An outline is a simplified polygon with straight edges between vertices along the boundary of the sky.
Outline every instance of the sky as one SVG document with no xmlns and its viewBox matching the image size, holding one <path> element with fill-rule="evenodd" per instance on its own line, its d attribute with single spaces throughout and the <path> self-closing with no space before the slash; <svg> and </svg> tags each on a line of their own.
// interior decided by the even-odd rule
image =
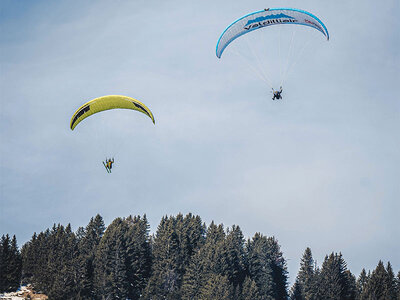
<svg viewBox="0 0 400 300">
<path fill-rule="evenodd" d="M 295 278 L 304 249 L 309 246 L 320 266 L 326 254 L 341 252 L 351 271 L 357 276 L 363 268 L 374 270 L 379 260 L 390 261 L 395 271 L 400 271 L 400 170 L 400 86 L 400 24 L 397 14 L 400 4 L 399 0 L 374 1 L 370 0 L 336 1 L 307 0 L 277 1 L 176 1 L 19 1 L 3 0 L 0 6 L 0 234 L 15 234 L 20 246 L 29 240 L 34 232 L 41 232 L 56 223 L 71 224 L 74 230 L 87 224 L 98 212 L 109 225 L 114 218 L 146 214 L 154 233 L 162 216 L 191 213 L 200 215 L 207 225 L 213 220 L 226 226 L 239 225 L 247 239 L 257 232 L 277 238 L 287 261 L 291 284 Z M 268 7 L 292 7 L 312 12 L 324 22 L 330 34 L 328 43 L 321 33 L 306 27 L 277 29 L 272 26 L 241 37 L 226 49 L 221 59 L 216 58 L 215 47 L 219 36 L 228 25 L 241 16 Z M 69 128 L 70 117 L 80 105 L 94 98 L 110 94 L 127 95 L 145 103 L 155 115 L 155 125 L 143 114 L 125 110 L 113 110 L 87 118 L 72 132 Z M 271 101 L 270 87 L 248 65 L 265 70 L 276 89 L 286 62 L 290 61 L 282 101 Z M 116 157 L 113 172 L 108 174 L 101 162 L 110 155 Z M 250 48 L 260 53 L 245 61 Z M 253 58 L 262 57 L 262 64 Z"/>
</svg>

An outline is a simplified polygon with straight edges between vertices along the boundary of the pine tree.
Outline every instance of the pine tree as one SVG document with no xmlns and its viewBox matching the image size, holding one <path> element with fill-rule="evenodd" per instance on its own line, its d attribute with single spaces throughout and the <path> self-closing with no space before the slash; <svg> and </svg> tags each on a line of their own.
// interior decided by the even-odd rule
<svg viewBox="0 0 400 300">
<path fill-rule="evenodd" d="M 249 277 L 246 277 L 244 280 L 242 290 L 242 295 L 240 299 L 243 300 L 260 300 L 262 299 L 259 293 L 256 282 Z"/>
<path fill-rule="evenodd" d="M 379 262 L 376 268 L 372 273 L 361 295 L 361 299 L 364 300 L 375 299 L 380 300 L 384 300 L 385 298 L 387 278 L 387 272 L 382 261 L 379 261 Z"/>
<path fill-rule="evenodd" d="M 388 300 L 396 300 L 397 295 L 396 294 L 396 279 L 391 265 L 389 261 L 387 264 L 387 269 L 386 267 L 387 274 L 385 288 L 385 299 Z"/>
<path fill-rule="evenodd" d="M 246 247 L 248 266 L 248 271 L 251 279 L 255 281 L 261 297 L 261 299 L 273 299 L 274 297 L 276 287 L 274 282 L 272 264 L 272 259 L 269 252 L 269 247 L 268 243 L 267 238 L 260 234 L 261 233 L 256 233 L 252 240 L 248 240 Z"/>
<path fill-rule="evenodd" d="M 313 285 L 314 289 L 311 294 L 309 299 L 312 300 L 317 300 L 324 299 L 325 295 L 325 288 L 324 279 L 322 275 L 322 271 L 320 267 L 319 268 L 316 262 L 315 263 L 314 270 Z"/>
<path fill-rule="evenodd" d="M 2 235 L 0 242 L 0 292 L 3 292 L 8 291 L 8 280 L 7 276 L 8 264 L 8 260 L 10 249 L 10 241 L 8 233 L 7 235 Z"/>
<path fill-rule="evenodd" d="M 125 222 L 121 218 L 117 218 L 107 228 L 97 248 L 94 263 L 94 286 L 96 297 L 103 299 L 123 299 L 127 298 L 129 291 L 129 285 L 127 265 L 127 256 L 126 235 L 128 228 Z"/>
<path fill-rule="evenodd" d="M 216 274 L 212 274 L 209 278 L 204 286 L 201 291 L 200 295 L 200 299 L 205 300 L 231 300 L 233 296 L 233 288 L 228 279 L 227 276 Z"/>
<path fill-rule="evenodd" d="M 347 272 L 347 265 L 343 258 L 341 253 L 337 254 L 331 253 L 330 255 L 325 257 L 322 267 L 320 277 L 321 275 L 321 290 L 323 299 L 336 299 L 341 300 L 354 299 L 355 295 L 353 294 L 353 290 L 355 290 L 355 280 L 353 287 L 353 283 L 350 279 L 350 275 Z"/>
<path fill-rule="evenodd" d="M 288 295 L 287 291 L 287 287 L 288 273 L 286 263 L 277 240 L 273 237 L 269 237 L 267 240 L 269 249 L 269 254 L 271 258 L 272 275 L 273 277 L 275 287 L 274 296 L 275 299 L 287 299 Z"/>
<path fill-rule="evenodd" d="M 152 275 L 146 288 L 146 294 L 148 298 L 155 295 L 171 299 L 178 299 L 180 295 L 183 278 L 193 256 L 199 248 L 204 242 L 204 226 L 201 222 L 200 217 L 189 214 L 184 217 L 181 213 L 174 217 L 163 217 L 158 227 L 153 245 L 153 258 Z"/>
<path fill-rule="evenodd" d="M 357 299 L 361 299 L 360 298 L 362 294 L 365 289 L 366 283 L 367 285 L 368 279 L 367 274 L 364 268 L 363 268 L 358 278 L 356 283 L 357 287 Z"/>
<path fill-rule="evenodd" d="M 153 258 L 152 275 L 146 288 L 146 297 L 151 298 L 158 297 L 168 299 L 179 299 L 180 286 L 182 278 L 182 272 L 183 268 L 180 244 L 180 237 L 177 232 L 176 227 L 177 219 L 171 216 L 170 218 L 166 217 L 163 217 L 159 225 L 154 239 L 153 250 Z"/>
<path fill-rule="evenodd" d="M 211 274 L 227 275 L 228 271 L 228 265 L 226 259 L 226 247 L 225 242 L 226 234 L 224 228 L 222 224 L 216 225 L 212 221 L 207 230 L 206 239 L 204 246 L 204 270 L 206 275 Z"/>
<path fill-rule="evenodd" d="M 225 253 L 226 257 L 227 271 L 227 275 L 230 282 L 236 288 L 243 283 L 244 279 L 246 275 L 245 260 L 244 239 L 243 234 L 241 230 L 238 226 L 233 225 L 231 230 L 228 229 L 224 245 L 226 250 Z"/>
<path fill-rule="evenodd" d="M 299 282 L 297 278 L 294 284 L 291 289 L 290 294 L 290 299 L 293 300 L 304 300 L 304 299 L 300 283 Z"/>
<path fill-rule="evenodd" d="M 203 246 L 197 250 L 197 252 L 193 255 L 183 279 L 182 290 L 182 299 L 199 299 L 199 292 L 206 284 L 210 276 L 219 275 L 227 275 L 229 267 L 227 263 L 227 254 L 225 242 L 225 233 L 222 225 L 217 225 L 212 222 L 207 229 L 206 238 Z"/>
<path fill-rule="evenodd" d="M 345 287 L 346 285 L 345 291 L 343 295 L 344 299 L 352 300 L 357 298 L 358 293 L 357 292 L 357 286 L 356 277 L 348 270 L 346 270 L 345 273 L 346 280 L 344 281 L 346 282 Z"/>
<path fill-rule="evenodd" d="M 78 229 L 77 236 L 79 252 L 78 262 L 79 264 L 79 275 L 80 279 L 79 281 L 78 296 L 82 299 L 93 299 L 94 295 L 94 260 L 96 251 L 105 230 L 105 226 L 102 218 L 99 214 L 94 217 L 92 217 L 86 228 L 82 228 Z"/>
<path fill-rule="evenodd" d="M 11 241 L 8 234 L 7 235 L 3 235 L 0 241 L 0 292 L 11 292 L 16 290 L 19 286 L 21 281 L 21 277 L 22 259 L 18 248 L 16 239 L 15 234 Z"/>
<path fill-rule="evenodd" d="M 50 250 L 48 254 L 48 258 L 47 271 L 51 276 L 50 284 L 46 292 L 51 299 L 69 299 L 75 296 L 78 288 L 79 276 L 78 274 L 79 270 L 79 265 L 77 264 L 78 248 L 75 234 L 72 232 L 70 223 L 65 228 L 61 225 L 57 226 L 50 237 Z"/>
<path fill-rule="evenodd" d="M 37 236 L 34 234 L 30 242 L 26 243 L 23 247 L 23 270 L 25 280 L 34 285 L 37 290 L 46 291 L 49 287 L 51 283 L 51 276 L 47 270 L 48 260 L 50 249 L 49 242 L 50 234 L 50 230 L 48 229 L 44 232 L 40 232 Z"/>
<path fill-rule="evenodd" d="M 11 241 L 10 250 L 10 254 L 8 262 L 9 284 L 9 288 L 11 291 L 15 291 L 20 286 L 22 274 L 22 258 L 19 250 L 17 244 L 16 236 L 14 234 L 13 237 Z"/>
<path fill-rule="evenodd" d="M 199 216 L 194 216 L 190 213 L 185 216 L 179 214 L 174 218 L 174 229 L 179 238 L 179 242 L 184 266 L 187 266 L 190 258 L 194 253 L 204 242 L 205 228 Z"/>
<path fill-rule="evenodd" d="M 315 272 L 314 265 L 314 261 L 312 255 L 311 248 L 307 247 L 304 253 L 300 263 L 300 269 L 298 274 L 296 280 L 298 287 L 295 287 L 300 290 L 301 295 L 301 299 L 310 300 L 308 299 L 313 299 L 314 291 Z"/>
<path fill-rule="evenodd" d="M 203 248 L 200 248 L 192 257 L 192 259 L 183 278 L 183 281 L 181 289 L 181 296 L 182 300 L 200 300 L 200 292 L 202 288 L 206 282 L 205 277 L 206 279 L 204 267 L 205 265 L 204 257 L 205 257 Z"/>
<path fill-rule="evenodd" d="M 149 225 L 145 214 L 142 219 L 139 215 L 134 217 L 130 216 L 125 221 L 128 227 L 125 238 L 127 247 L 126 252 L 127 273 L 129 286 L 128 298 L 132 299 L 139 299 L 148 282 L 151 272 L 151 253 L 149 233 Z"/>
<path fill-rule="evenodd" d="M 19 285 L 20 281 L 21 274 L 20 263 L 20 258 L 18 248 L 17 249 L 15 234 L 11 241 L 8 234 L 4 235 L 3 235 L 0 241 L 0 292 L 11 292 L 17 289 Z"/>
</svg>

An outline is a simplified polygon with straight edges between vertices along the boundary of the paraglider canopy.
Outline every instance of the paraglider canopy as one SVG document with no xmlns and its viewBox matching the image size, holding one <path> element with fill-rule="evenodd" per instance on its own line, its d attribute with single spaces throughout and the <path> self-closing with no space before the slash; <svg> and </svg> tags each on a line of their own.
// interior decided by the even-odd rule
<svg viewBox="0 0 400 300">
<path fill-rule="evenodd" d="M 129 109 L 138 111 L 143 113 L 147 115 L 152 121 L 155 124 L 154 116 L 150 110 L 141 102 L 135 99 L 126 96 L 118 95 L 109 95 L 94 99 L 86 103 L 79 108 L 73 115 L 71 119 L 70 126 L 72 131 L 81 121 L 90 116 L 99 112 L 108 110 L 113 109 Z"/>
<path fill-rule="evenodd" d="M 279 25 L 288 24 L 309 26 L 321 32 L 329 41 L 329 34 L 327 29 L 320 19 L 319 19 L 314 15 L 306 11 L 292 8 L 270 8 L 248 14 L 235 21 L 224 30 L 217 43 L 216 50 L 216 55 L 219 59 L 225 49 L 232 41 L 241 36 L 254 30 L 266 27 L 272 25 Z"/>
</svg>

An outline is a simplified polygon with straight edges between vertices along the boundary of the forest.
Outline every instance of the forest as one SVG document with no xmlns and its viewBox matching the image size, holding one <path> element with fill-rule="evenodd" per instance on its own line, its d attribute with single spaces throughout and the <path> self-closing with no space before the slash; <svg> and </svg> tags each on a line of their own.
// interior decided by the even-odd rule
<svg viewBox="0 0 400 300">
<path fill-rule="evenodd" d="M 48 295 L 50 299 L 132 299 L 210 300 L 214 299 L 263 300 L 281 299 L 340 300 L 400 300 L 400 272 L 395 273 L 390 263 L 379 262 L 373 271 L 362 270 L 357 276 L 351 273 L 341 253 L 329 253 L 319 267 L 313 258 L 311 248 L 306 248 L 302 256 L 298 272 L 293 284 L 289 286 L 287 263 L 277 239 L 256 232 L 252 238 L 246 239 L 238 225 L 227 228 L 213 222 L 207 226 L 199 216 L 190 214 L 162 217 L 155 234 L 150 234 L 150 225 L 145 215 L 116 218 L 107 228 L 101 215 L 91 218 L 87 226 L 78 228 L 74 233 L 69 225 L 54 224 L 52 228 L 33 235 L 20 249 L 15 236 L 3 235 L 0 242 L 0 292 L 15 291 L 22 285 L 31 284 L 38 290 Z"/>
</svg>

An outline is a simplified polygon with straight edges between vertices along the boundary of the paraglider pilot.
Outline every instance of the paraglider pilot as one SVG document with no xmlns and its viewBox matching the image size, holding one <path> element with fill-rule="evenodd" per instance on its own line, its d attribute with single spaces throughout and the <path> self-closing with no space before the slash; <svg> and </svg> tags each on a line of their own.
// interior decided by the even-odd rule
<svg viewBox="0 0 400 300">
<path fill-rule="evenodd" d="M 273 96 L 272 100 L 278 99 L 282 99 L 281 92 L 282 94 L 282 86 L 281 86 L 279 91 L 274 91 L 276 90 L 272 89 L 273 93 Z"/>
<path fill-rule="evenodd" d="M 110 159 L 112 158 L 108 159 L 106 157 L 105 164 L 103 161 L 104 166 L 105 165 L 107 172 L 111 173 L 112 166 L 114 162 L 114 158 Z"/>
</svg>

